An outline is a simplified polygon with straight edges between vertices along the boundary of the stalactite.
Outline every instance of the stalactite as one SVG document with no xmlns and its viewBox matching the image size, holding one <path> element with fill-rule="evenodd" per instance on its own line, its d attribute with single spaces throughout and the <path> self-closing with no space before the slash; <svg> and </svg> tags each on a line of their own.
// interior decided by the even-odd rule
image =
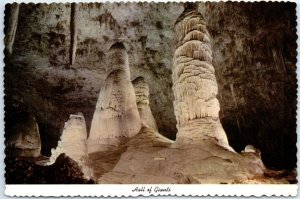
<svg viewBox="0 0 300 199">
<path fill-rule="evenodd" d="M 6 24 L 7 26 L 7 30 L 5 34 L 5 46 L 9 54 L 12 54 L 13 50 L 13 46 L 15 38 L 16 30 L 17 30 L 19 11 L 19 5 L 21 4 L 14 3 L 13 4 L 9 4 L 10 9 L 8 14 L 7 19 L 8 20 Z"/>
<path fill-rule="evenodd" d="M 70 53 L 70 65 L 73 65 L 75 62 L 77 46 L 78 28 L 78 22 L 79 4 L 77 3 L 72 3 L 71 6 L 71 11 L 70 28 L 71 36 Z"/>
<path fill-rule="evenodd" d="M 186 4 L 187 6 L 185 10 L 177 20 L 175 26 L 174 46 L 175 48 L 172 73 L 174 97 L 175 97 L 174 103 L 178 132 L 176 142 L 177 143 L 183 142 L 187 140 L 197 141 L 213 137 L 217 139 L 220 144 L 229 148 L 227 137 L 223 129 L 219 119 L 219 114 L 220 106 L 217 98 L 218 88 L 212 64 L 212 54 L 209 34 L 202 16 L 193 6 L 197 4 Z"/>
</svg>

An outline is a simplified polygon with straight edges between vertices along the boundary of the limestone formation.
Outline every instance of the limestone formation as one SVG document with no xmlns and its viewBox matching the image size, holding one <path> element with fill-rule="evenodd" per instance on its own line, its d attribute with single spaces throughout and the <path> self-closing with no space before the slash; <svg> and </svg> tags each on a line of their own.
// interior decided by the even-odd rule
<svg viewBox="0 0 300 199">
<path fill-rule="evenodd" d="M 88 147 L 89 153 L 101 150 L 103 150 L 103 145 L 118 145 L 122 139 L 131 137 L 137 134 L 141 128 L 141 123 L 139 114 L 136 103 L 136 98 L 133 86 L 130 80 L 130 75 L 128 57 L 125 47 L 122 43 L 115 43 L 108 52 L 108 62 L 106 70 L 107 76 L 105 83 L 100 89 L 100 93 L 94 114 L 91 126 L 90 133 L 88 140 Z"/>
<path fill-rule="evenodd" d="M 132 81 L 132 83 L 134 87 L 136 98 L 137 107 L 140 115 L 142 126 L 143 127 L 147 127 L 151 129 L 156 132 L 157 132 L 157 127 L 156 122 L 153 116 L 152 112 L 150 108 L 149 101 L 149 87 L 147 83 L 145 81 L 143 77 L 138 77 Z"/>
<path fill-rule="evenodd" d="M 175 51 L 174 55 L 172 73 L 174 97 L 175 97 L 174 105 L 178 131 L 177 136 L 176 143 L 186 142 L 190 140 L 195 141 L 201 140 L 209 138 L 214 138 L 218 139 L 220 144 L 223 145 L 228 146 L 228 141 L 225 133 L 219 120 L 219 113 L 220 107 L 219 102 L 216 96 L 218 92 L 218 88 L 216 80 L 214 68 L 212 64 L 212 54 L 209 34 L 202 16 L 195 8 L 187 6 L 185 10 L 177 20 L 175 24 L 175 32 L 174 41 Z"/>
<path fill-rule="evenodd" d="M 86 144 L 87 139 L 87 135 L 86 124 L 85 119 L 82 113 L 77 113 L 79 114 L 71 114 L 68 121 L 66 122 L 61 136 L 57 146 L 56 148 L 51 150 L 51 156 L 48 165 L 52 165 L 56 160 L 59 156 L 59 155 L 64 153 L 66 155 L 78 163 L 86 177 L 89 178 L 90 175 L 89 168 L 87 168 L 87 142 Z"/>
<path fill-rule="evenodd" d="M 71 37 L 70 54 L 70 65 L 73 65 L 75 63 L 76 53 L 77 46 L 78 28 L 78 20 L 79 4 L 77 3 L 72 3 L 71 6 L 71 21 L 70 27 Z"/>
<path fill-rule="evenodd" d="M 9 10 L 9 15 L 7 16 L 8 20 L 7 24 L 7 30 L 5 36 L 5 46 L 9 54 L 12 54 L 14 41 L 15 40 L 15 36 L 17 28 L 19 12 L 19 6 L 20 4 L 15 3 L 14 4 L 10 4 L 7 6 L 11 8 Z"/>
<path fill-rule="evenodd" d="M 261 153 L 259 149 L 257 149 L 252 145 L 247 145 L 243 151 L 241 152 L 248 153 L 255 153 L 259 155 L 259 157 L 261 157 Z"/>
<path fill-rule="evenodd" d="M 29 114 L 22 114 L 18 116 L 23 117 L 21 118 L 17 118 L 15 119 L 16 123 L 15 124 L 12 128 L 8 129 L 6 129 L 9 135 L 10 135 L 6 140 L 6 145 L 9 152 L 16 156 L 23 157 L 39 157 L 41 154 L 41 142 L 39 130 L 38 125 L 35 118 Z"/>
<path fill-rule="evenodd" d="M 87 144 L 86 146 L 87 134 L 86 125 L 84 117 L 82 113 L 77 113 L 79 114 L 71 114 L 68 121 L 66 122 L 61 136 L 57 146 L 56 149 L 52 149 L 51 152 L 52 154 L 50 160 L 51 163 L 54 163 L 56 159 L 61 153 L 65 153 L 68 156 L 74 160 L 79 163 L 83 161 L 87 154 Z"/>
</svg>

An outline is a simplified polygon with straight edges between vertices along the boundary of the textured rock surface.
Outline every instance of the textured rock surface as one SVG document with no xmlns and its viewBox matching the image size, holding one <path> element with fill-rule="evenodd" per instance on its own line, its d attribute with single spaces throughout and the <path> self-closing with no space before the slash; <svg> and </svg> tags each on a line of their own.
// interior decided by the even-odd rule
<svg viewBox="0 0 300 199">
<path fill-rule="evenodd" d="M 123 44 L 118 42 L 113 45 L 109 50 L 107 59 L 108 61 L 106 70 L 107 74 L 107 77 L 103 86 L 101 87 L 99 96 L 92 122 L 90 132 L 88 139 L 88 149 L 89 153 L 101 150 L 101 145 L 116 145 L 121 141 L 118 139 L 128 138 L 134 136 L 140 131 L 141 123 L 139 114 L 136 103 L 136 98 L 133 86 L 130 80 L 130 75 L 128 57 L 126 50 Z"/>
<path fill-rule="evenodd" d="M 149 84 L 150 107 L 157 124 L 159 132 L 175 140 L 176 132 L 176 120 L 174 115 L 171 71 L 172 65 L 172 40 L 175 21 L 183 10 L 183 4 L 169 3 L 150 4 L 134 3 L 103 4 L 80 4 L 78 19 L 78 40 L 76 60 L 72 68 L 65 69 L 69 64 L 71 4 L 20 4 L 19 21 L 15 37 L 12 56 L 6 60 L 5 75 L 5 117 L 6 127 L 14 122 L 9 117 L 18 109 L 29 112 L 36 117 L 40 129 L 42 144 L 42 153 L 49 155 L 51 148 L 55 148 L 63 129 L 65 120 L 74 112 L 83 112 L 89 129 L 100 89 L 106 77 L 105 66 L 105 57 L 110 46 L 122 37 L 128 53 L 132 80 L 142 75 Z M 206 22 L 211 38 L 211 44 L 213 55 L 213 62 L 219 93 L 217 97 L 221 105 L 220 119 L 227 134 L 230 145 L 237 151 L 243 150 L 247 144 L 251 144 L 260 150 L 264 162 L 268 167 L 285 168 L 293 168 L 296 164 L 296 121 L 295 117 L 296 107 L 296 29 L 295 10 L 296 4 L 292 3 L 228 3 L 199 3 L 199 10 Z"/>
<path fill-rule="evenodd" d="M 226 183 L 287 183 L 286 179 L 275 180 L 271 180 L 263 176 L 266 171 L 258 153 L 245 153 L 239 154 L 226 150 L 218 145 L 217 141 L 213 139 L 206 139 L 199 143 L 186 145 L 180 148 L 173 148 L 172 142 L 169 142 L 155 135 L 151 129 L 142 128 L 141 132 L 123 146 L 123 152 L 115 166 L 105 170 L 96 170 L 99 172 L 95 181 L 106 184 L 113 183 L 130 183 L 134 184 L 145 183 L 165 184 L 176 183 L 193 184 L 202 183 L 206 184 L 211 183 L 217 184 Z M 102 156 L 103 163 L 108 159 Z"/>
<path fill-rule="evenodd" d="M 8 17 L 9 22 L 7 24 L 9 25 L 6 27 L 5 36 L 5 46 L 8 53 L 8 54 L 12 54 L 16 31 L 18 22 L 19 10 L 20 5 L 16 3 L 12 4 L 8 4 L 6 8 L 7 9 Z"/>
<path fill-rule="evenodd" d="M 65 126 L 61 137 L 57 147 L 56 148 L 51 150 L 52 156 L 51 154 L 50 163 L 54 163 L 57 157 L 62 153 L 64 153 L 71 158 L 80 164 L 80 162 L 84 161 L 85 157 L 86 155 L 87 157 L 87 144 L 86 146 L 87 134 L 86 125 L 84 117 L 81 113 L 77 114 L 71 114 L 69 119 L 65 124 Z"/>
<path fill-rule="evenodd" d="M 5 161 L 6 168 L 5 179 L 6 184 L 92 184 L 95 182 L 91 180 L 86 180 L 84 176 L 78 163 L 73 160 L 64 154 L 60 154 L 57 158 L 54 164 L 47 166 L 42 166 L 35 164 L 36 159 L 21 159 L 9 156 L 6 156 Z"/>
<path fill-rule="evenodd" d="M 187 4 L 187 5 L 184 11 L 178 18 L 175 24 L 174 46 L 175 46 L 173 69 L 172 70 L 174 96 L 175 96 L 174 106 L 177 123 L 178 132 L 176 136 L 176 143 L 188 143 L 210 138 L 216 138 L 221 145 L 228 146 L 228 140 L 219 120 L 219 115 L 220 107 L 218 99 L 216 97 L 218 93 L 218 88 L 212 64 L 212 55 L 210 38 L 204 21 L 195 4 Z"/>
<path fill-rule="evenodd" d="M 9 128 L 6 128 L 6 150 L 15 155 L 15 156 L 24 157 L 37 157 L 41 155 L 41 142 L 39 130 L 38 126 L 34 117 L 31 115 L 27 113 L 23 112 L 24 113 L 15 114 L 14 121 L 14 125 Z"/>
<path fill-rule="evenodd" d="M 61 137 L 56 148 L 51 150 L 51 154 L 50 161 L 46 164 L 50 165 L 54 163 L 59 156 L 59 155 L 64 153 L 66 155 L 70 158 L 77 162 L 81 170 L 85 175 L 86 178 L 89 178 L 90 174 L 90 169 L 86 167 L 87 163 L 88 152 L 87 151 L 87 136 L 86 123 L 84 117 L 82 113 L 77 113 L 79 114 L 71 114 L 69 119 L 65 124 L 65 126 Z"/>
<path fill-rule="evenodd" d="M 134 87 L 136 98 L 137 107 L 139 112 L 142 127 L 147 127 L 151 129 L 156 132 L 158 131 L 158 130 L 155 119 L 154 118 L 152 112 L 150 108 L 149 95 L 149 87 L 147 83 L 145 81 L 143 77 L 138 77 L 132 81 L 132 83 Z"/>
<path fill-rule="evenodd" d="M 128 147 L 126 151 L 120 156 L 120 159 L 114 168 L 96 180 L 100 183 L 132 183 L 136 184 L 145 183 L 162 183 L 166 184 L 177 183 L 206 183 L 214 183 L 218 184 L 223 183 L 231 183 L 242 182 L 263 176 L 266 170 L 259 153 L 254 152 L 248 153 L 248 149 L 242 154 L 238 154 L 232 151 L 227 150 L 224 146 L 229 148 L 226 135 L 224 131 L 216 131 L 220 128 L 219 115 L 219 103 L 216 98 L 217 92 L 217 84 L 215 78 L 213 69 L 210 48 L 210 44 L 208 34 L 204 23 L 200 14 L 195 8 L 193 4 L 188 3 L 184 11 L 177 20 L 175 26 L 175 33 L 174 40 L 175 46 L 173 76 L 175 102 L 174 102 L 178 131 L 176 140 L 174 144 L 160 138 L 152 133 L 150 128 L 143 128 L 139 134 L 127 143 Z M 225 135 L 221 135 L 224 140 L 221 140 L 218 133 L 223 132 Z M 217 102 L 210 104 L 210 100 Z"/>
</svg>

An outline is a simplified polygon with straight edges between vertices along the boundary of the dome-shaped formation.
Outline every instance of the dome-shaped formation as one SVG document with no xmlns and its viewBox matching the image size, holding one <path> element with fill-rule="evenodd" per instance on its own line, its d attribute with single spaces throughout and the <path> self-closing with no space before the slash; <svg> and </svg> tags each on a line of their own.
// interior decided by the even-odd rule
<svg viewBox="0 0 300 199">
<path fill-rule="evenodd" d="M 38 124 L 37 123 L 35 117 L 28 113 L 23 112 L 15 115 L 16 118 L 14 119 L 15 123 L 13 127 L 6 129 L 9 135 L 6 139 L 5 143 L 6 143 L 7 150 L 10 150 L 11 154 L 12 154 L 19 157 L 33 157 L 35 158 L 40 156 L 41 154 L 41 141 Z"/>
<path fill-rule="evenodd" d="M 88 149 L 89 153 L 102 150 L 102 145 L 118 145 L 121 139 L 131 137 L 137 134 L 141 127 L 140 118 L 136 103 L 136 98 L 133 86 L 130 80 L 130 77 L 128 61 L 128 56 L 125 48 L 122 43 L 115 43 L 110 49 L 108 53 L 108 63 L 107 77 L 103 86 L 101 87 L 99 96 L 92 122 L 88 142 Z"/>
</svg>

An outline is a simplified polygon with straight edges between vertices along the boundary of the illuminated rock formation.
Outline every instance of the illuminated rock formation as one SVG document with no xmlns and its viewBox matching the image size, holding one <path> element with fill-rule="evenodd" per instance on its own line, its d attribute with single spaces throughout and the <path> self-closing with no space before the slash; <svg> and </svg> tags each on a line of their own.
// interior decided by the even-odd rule
<svg viewBox="0 0 300 199">
<path fill-rule="evenodd" d="M 140 115 L 142 126 L 143 127 L 147 127 L 153 130 L 153 131 L 157 131 L 157 127 L 156 122 L 151 111 L 149 104 L 149 87 L 147 83 L 145 81 L 143 77 L 138 77 L 132 81 L 132 85 L 133 84 L 136 96 L 136 101 L 138 110 Z"/>
<path fill-rule="evenodd" d="M 59 155 L 63 153 L 78 163 L 86 177 L 90 176 L 89 171 L 90 170 L 86 167 L 87 155 L 87 136 L 86 123 L 84 117 L 82 113 L 77 113 L 79 114 L 71 114 L 68 121 L 66 122 L 61 136 L 57 146 L 56 148 L 51 150 L 52 156 L 51 154 L 49 165 L 53 164 L 56 160 Z"/>
<path fill-rule="evenodd" d="M 220 107 L 219 102 L 216 96 L 218 92 L 218 88 L 216 80 L 214 68 L 212 64 L 212 54 L 209 34 L 206 28 L 206 25 L 200 13 L 193 8 L 187 7 L 185 10 L 177 20 L 175 26 L 175 35 L 174 40 L 175 52 L 173 62 L 172 79 L 173 77 L 173 89 L 175 98 L 174 105 L 178 131 L 176 143 L 188 142 L 193 141 L 197 141 L 209 138 L 216 138 L 221 145 L 228 146 L 228 141 L 225 133 L 219 120 L 219 113 Z"/>
<path fill-rule="evenodd" d="M 65 124 L 60 140 L 56 149 L 51 150 L 52 154 L 50 160 L 51 163 L 55 162 L 56 158 L 62 153 L 64 153 L 71 158 L 77 162 L 82 162 L 85 157 L 87 154 L 87 145 L 86 147 L 87 134 L 86 125 L 84 117 L 82 113 L 78 113 L 80 114 L 71 114 L 69 119 Z"/>
<path fill-rule="evenodd" d="M 122 139 L 131 137 L 137 134 L 141 128 L 141 123 L 139 114 L 136 103 L 136 98 L 133 86 L 130 80 L 130 75 L 128 57 L 125 47 L 122 43 L 115 43 L 110 49 L 108 53 L 107 73 L 107 77 L 104 85 L 100 88 L 100 92 L 91 126 L 90 134 L 88 140 L 88 147 L 89 153 L 101 150 L 103 150 L 103 145 L 118 145 Z"/>
<path fill-rule="evenodd" d="M 12 128 L 8 129 L 6 129 L 9 135 L 10 135 L 6 140 L 6 145 L 9 152 L 16 156 L 23 157 L 37 157 L 41 155 L 41 142 L 39 130 L 38 125 L 35 118 L 32 116 L 28 114 L 22 114 L 18 116 L 22 118 L 20 118 L 16 119 L 16 123 L 15 124 Z"/>
</svg>

